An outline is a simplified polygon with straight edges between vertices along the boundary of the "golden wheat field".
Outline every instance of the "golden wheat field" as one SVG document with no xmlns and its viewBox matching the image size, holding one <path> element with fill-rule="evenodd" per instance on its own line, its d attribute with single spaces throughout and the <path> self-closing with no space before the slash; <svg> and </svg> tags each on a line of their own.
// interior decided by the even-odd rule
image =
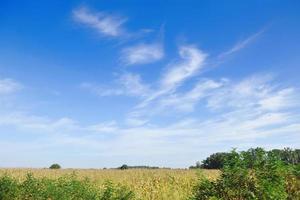
<svg viewBox="0 0 300 200">
<path fill-rule="evenodd" d="M 135 169 L 121 170 L 109 169 L 105 170 L 97 169 L 63 169 L 59 170 L 41 169 L 0 169 L 0 176 L 6 174 L 21 180 L 25 178 L 28 173 L 32 173 L 36 177 L 56 178 L 67 175 L 75 174 L 80 179 L 89 178 L 92 182 L 101 187 L 105 181 L 109 180 L 115 183 L 123 185 L 134 191 L 136 199 L 157 200 L 178 200 L 185 199 L 191 192 L 194 185 L 200 174 L 204 175 L 210 179 L 214 179 L 219 175 L 219 171 L 215 170 L 202 170 L 200 171 L 196 170 L 174 169 Z"/>
</svg>

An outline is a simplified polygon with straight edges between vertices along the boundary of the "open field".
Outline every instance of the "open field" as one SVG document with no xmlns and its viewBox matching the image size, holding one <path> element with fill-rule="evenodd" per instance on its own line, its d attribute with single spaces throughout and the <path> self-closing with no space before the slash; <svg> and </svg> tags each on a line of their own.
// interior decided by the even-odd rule
<svg viewBox="0 0 300 200">
<path fill-rule="evenodd" d="M 192 189 L 201 171 L 195 170 L 173 169 L 139 169 L 119 170 L 109 169 L 105 170 L 95 169 L 63 169 L 59 170 L 39 169 L 0 169 L 0 176 L 6 174 L 21 180 L 25 180 L 26 174 L 31 173 L 38 178 L 43 177 L 52 178 L 56 178 L 74 173 L 80 179 L 88 178 L 98 186 L 101 187 L 105 181 L 110 180 L 114 183 L 125 185 L 135 193 L 135 199 L 170 199 L 174 200 L 185 199 L 192 191 Z M 218 170 L 201 170 L 202 174 L 210 179 L 214 179 L 218 176 L 219 172 Z"/>
</svg>

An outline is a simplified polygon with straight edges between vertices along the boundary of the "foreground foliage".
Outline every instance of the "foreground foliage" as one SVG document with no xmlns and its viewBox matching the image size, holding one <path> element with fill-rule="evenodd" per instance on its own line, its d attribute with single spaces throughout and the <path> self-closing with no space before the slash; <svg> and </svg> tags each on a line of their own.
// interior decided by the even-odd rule
<svg viewBox="0 0 300 200">
<path fill-rule="evenodd" d="M 221 175 L 216 181 L 211 181 L 203 177 L 201 178 L 199 183 L 196 187 L 193 195 L 190 199 L 197 200 L 214 200 L 218 199 L 225 200 L 300 200 L 300 169 L 299 165 L 291 165 L 283 162 L 277 154 L 273 152 L 267 152 L 260 148 L 256 149 L 251 149 L 245 152 L 240 153 L 233 151 L 227 156 Z"/>
<path fill-rule="evenodd" d="M 29 173 L 24 181 L 19 181 L 16 179 L 6 175 L 0 178 L 0 200 L 67 200 L 128 200 L 133 199 L 133 192 L 132 192 L 125 188 L 117 185 L 115 185 L 110 182 L 106 182 L 102 188 L 97 187 L 91 182 L 87 179 L 83 180 L 79 180 L 73 175 L 71 176 L 61 177 L 57 179 L 37 178 L 34 177 Z"/>
</svg>

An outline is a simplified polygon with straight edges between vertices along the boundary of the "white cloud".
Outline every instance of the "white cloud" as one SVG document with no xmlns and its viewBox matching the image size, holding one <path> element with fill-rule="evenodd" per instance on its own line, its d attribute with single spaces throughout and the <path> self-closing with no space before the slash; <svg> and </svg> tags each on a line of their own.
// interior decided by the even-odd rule
<svg viewBox="0 0 300 200">
<path fill-rule="evenodd" d="M 73 10 L 73 16 L 76 21 L 80 23 L 91 27 L 92 28 L 96 29 L 97 31 L 103 35 L 107 36 L 116 37 L 123 35 L 125 32 L 122 26 L 126 21 L 128 19 L 117 16 L 103 12 L 91 12 L 88 8 L 82 7 L 81 8 Z"/>
<path fill-rule="evenodd" d="M 163 58 L 164 54 L 163 45 L 159 43 L 155 43 L 153 44 L 140 44 L 133 46 L 125 48 L 122 51 L 122 59 L 126 65 L 130 65 L 145 64 L 154 62 L 159 60 Z"/>
<path fill-rule="evenodd" d="M 15 92 L 22 88 L 22 85 L 19 83 L 11 79 L 0 79 L 0 95 L 10 94 Z"/>
</svg>

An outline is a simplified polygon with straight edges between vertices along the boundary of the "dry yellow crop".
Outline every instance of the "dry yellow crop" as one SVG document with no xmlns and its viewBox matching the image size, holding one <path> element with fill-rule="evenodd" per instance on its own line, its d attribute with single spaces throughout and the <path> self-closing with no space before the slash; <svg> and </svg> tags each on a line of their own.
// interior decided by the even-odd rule
<svg viewBox="0 0 300 200">
<path fill-rule="evenodd" d="M 6 174 L 19 179 L 19 180 L 23 180 L 28 173 L 32 173 L 36 177 L 56 178 L 74 173 L 80 179 L 88 178 L 100 187 L 105 181 L 110 180 L 115 183 L 127 186 L 129 188 L 135 192 L 136 199 L 155 200 L 178 200 L 185 199 L 190 194 L 195 183 L 198 178 L 198 170 L 170 169 L 139 169 L 119 170 L 109 169 L 105 170 L 93 169 L 63 169 L 59 170 L 39 169 L 0 169 L 0 176 Z M 203 175 L 211 179 L 215 179 L 219 175 L 219 171 L 215 170 L 202 170 Z"/>
</svg>

